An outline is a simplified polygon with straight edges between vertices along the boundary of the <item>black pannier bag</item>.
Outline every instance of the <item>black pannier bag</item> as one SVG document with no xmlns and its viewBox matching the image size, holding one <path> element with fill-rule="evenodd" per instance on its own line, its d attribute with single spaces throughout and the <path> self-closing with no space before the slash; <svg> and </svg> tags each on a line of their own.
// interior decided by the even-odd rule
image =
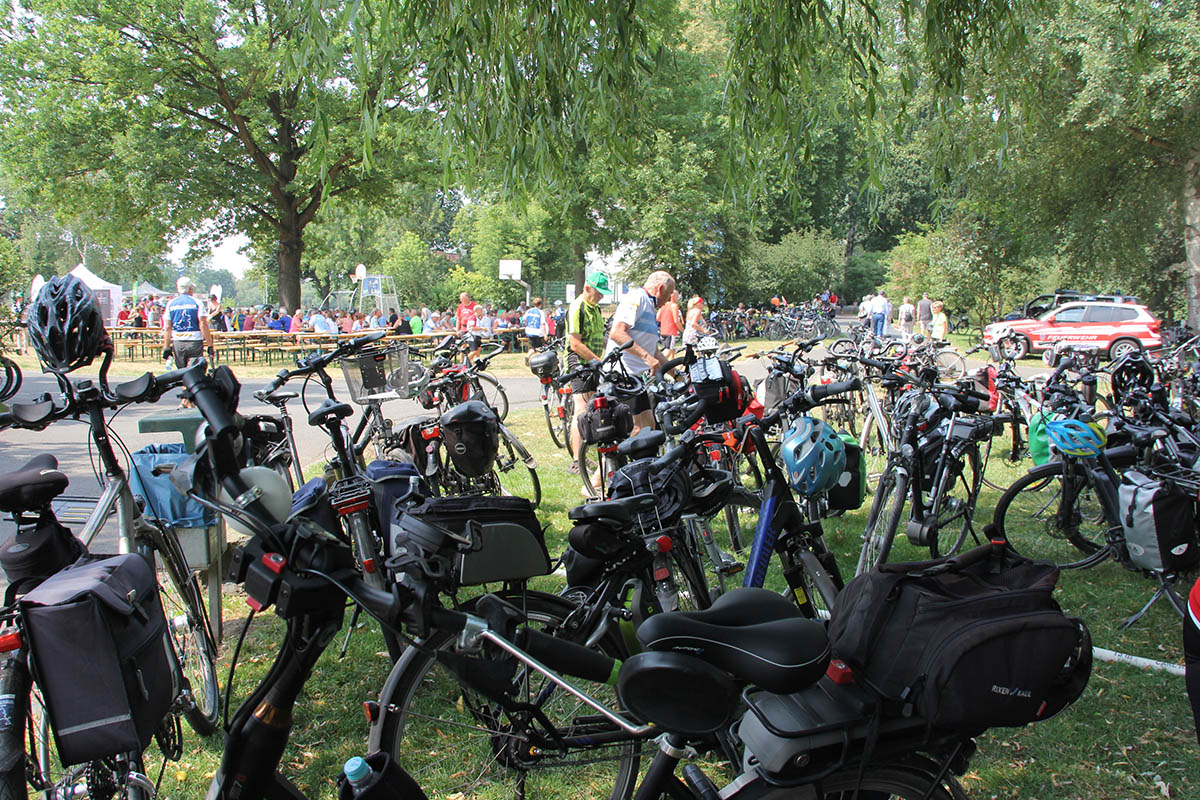
<svg viewBox="0 0 1200 800">
<path fill-rule="evenodd" d="M 711 423 L 727 422 L 737 418 L 744 413 L 753 396 L 747 382 L 727 363 L 715 357 L 698 358 L 688 367 L 689 377 L 692 389 L 700 401 L 706 420 Z"/>
<path fill-rule="evenodd" d="M 628 405 L 603 398 L 597 398 L 601 401 L 600 405 L 595 402 L 584 411 L 578 422 L 582 439 L 585 444 L 612 444 L 626 439 L 633 430 L 633 415 Z"/>
<path fill-rule="evenodd" d="M 467 477 L 480 477 L 492 471 L 498 451 L 499 437 L 499 420 L 494 411 L 484 402 L 477 400 L 469 400 L 455 406 L 444 413 L 441 418 L 442 438 L 454 467 L 458 472 Z"/>
<path fill-rule="evenodd" d="M 1082 620 L 1065 616 L 1052 596 L 1059 572 L 1052 564 L 1028 561 L 1003 546 L 988 544 L 950 558 L 924 562 L 886 564 L 849 582 L 837 599 L 829 624 L 833 656 L 851 666 L 856 680 L 923 718 L 930 726 L 972 734 L 994 726 L 1019 726 L 1051 717 L 1077 699 L 1086 687 L 1092 665 L 1091 638 Z"/>
<path fill-rule="evenodd" d="M 20 607 L 29 641 L 33 675 L 44 696 L 59 755 L 66 766 L 133 751 L 144 751 L 178 693 L 177 670 L 153 568 L 137 553 L 82 560 L 50 577 L 21 600 Z"/>
<path fill-rule="evenodd" d="M 472 551 L 459 554 L 455 567 L 457 584 L 465 586 L 496 582 L 524 580 L 550 573 L 551 564 L 544 538 L 544 532 L 534 513 L 532 505 L 528 499 L 517 497 L 465 496 L 457 497 L 429 498 L 421 505 L 408 509 L 408 513 L 426 523 L 447 529 L 461 536 L 470 536 L 474 543 Z M 402 527 L 393 526 L 393 552 L 404 544 Z"/>
<path fill-rule="evenodd" d="M 0 544 L 0 563 L 9 583 L 16 586 L 22 591 L 29 588 L 32 582 L 44 579 L 65 568 L 86 553 L 86 547 L 65 526 L 61 525 L 52 513 L 44 510 L 35 524 L 22 526 L 14 536 Z"/>
</svg>

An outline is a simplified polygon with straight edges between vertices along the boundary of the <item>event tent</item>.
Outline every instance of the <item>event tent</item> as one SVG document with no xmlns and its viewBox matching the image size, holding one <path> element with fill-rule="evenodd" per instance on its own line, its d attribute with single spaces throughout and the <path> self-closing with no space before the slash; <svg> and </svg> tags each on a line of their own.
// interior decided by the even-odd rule
<svg viewBox="0 0 1200 800">
<path fill-rule="evenodd" d="M 121 306 L 122 298 L 122 288 L 117 284 L 109 283 L 92 272 L 81 263 L 70 272 L 77 277 L 95 293 L 106 325 L 115 327 L 117 314 Z"/>
<path fill-rule="evenodd" d="M 151 296 L 160 297 L 166 296 L 171 293 L 157 288 L 146 281 L 142 281 L 131 290 L 125 293 L 126 296 L 131 296 L 139 298 Z"/>
</svg>

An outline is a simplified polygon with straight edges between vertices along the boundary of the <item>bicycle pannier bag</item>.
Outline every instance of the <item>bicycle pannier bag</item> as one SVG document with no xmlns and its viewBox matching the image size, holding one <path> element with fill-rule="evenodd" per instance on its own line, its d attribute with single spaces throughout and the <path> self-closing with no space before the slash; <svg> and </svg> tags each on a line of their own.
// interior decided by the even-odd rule
<svg viewBox="0 0 1200 800">
<path fill-rule="evenodd" d="M 1066 617 L 1051 596 L 1059 573 L 1051 563 L 1035 563 L 993 545 L 984 545 L 949 559 L 912 563 L 886 564 L 849 582 L 837 599 L 829 625 L 833 656 L 852 666 L 856 680 L 920 716 L 932 727 L 972 733 L 994 726 L 1016 726 L 1047 719 L 1080 697 L 1092 670 L 1090 635 L 1082 620 Z"/>
<path fill-rule="evenodd" d="M 10 584 L 27 583 L 22 589 L 29 588 L 28 584 L 54 574 L 74 562 L 87 551 L 85 546 L 69 529 L 59 523 L 53 514 L 43 511 L 36 524 L 22 526 L 13 537 L 0 544 L 0 564 Z"/>
<path fill-rule="evenodd" d="M 456 567 L 458 584 L 466 586 L 494 582 L 522 580 L 550 573 L 551 564 L 542 529 L 529 500 L 516 497 L 467 496 L 457 497 L 431 498 L 407 512 L 429 524 L 443 527 L 461 535 L 470 535 L 475 545 L 471 551 L 459 555 Z M 393 546 L 404 545 L 402 541 L 393 541 Z"/>
<path fill-rule="evenodd" d="M 1200 542 L 1197 538 L 1195 498 L 1136 471 L 1130 470 L 1123 475 L 1119 491 L 1119 498 L 1127 549 L 1132 563 L 1144 569 L 1172 572 L 1188 568 L 1200 561 Z"/>
<path fill-rule="evenodd" d="M 469 400 L 455 406 L 444 413 L 441 418 L 442 435 L 446 450 L 456 471 L 467 477 L 480 477 L 491 472 L 498 452 L 499 440 L 499 421 L 494 411 L 480 400 Z"/>
<path fill-rule="evenodd" d="M 22 598 L 20 606 L 29 639 L 33 674 L 45 698 L 60 757 L 65 764 L 77 764 L 125 752 L 145 749 L 178 693 L 177 670 L 153 568 L 137 553 L 81 561 L 52 576 Z"/>
<path fill-rule="evenodd" d="M 848 433 L 842 433 L 838 435 L 845 442 L 846 463 L 837 483 L 827 494 L 829 508 L 833 510 L 852 510 L 860 508 L 865 498 L 866 476 L 866 462 L 862 455 L 862 449 L 855 440 L 854 436 Z"/>
<path fill-rule="evenodd" d="M 715 357 L 707 357 L 698 359 L 688 367 L 689 377 L 692 389 L 700 400 L 706 420 L 711 423 L 726 422 L 735 419 L 743 413 L 752 395 L 745 380 L 727 363 Z"/>
</svg>

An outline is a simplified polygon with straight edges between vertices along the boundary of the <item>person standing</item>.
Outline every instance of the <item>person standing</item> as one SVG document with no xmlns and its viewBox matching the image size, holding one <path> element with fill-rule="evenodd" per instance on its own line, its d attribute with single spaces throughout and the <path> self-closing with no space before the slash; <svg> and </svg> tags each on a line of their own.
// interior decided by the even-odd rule
<svg viewBox="0 0 1200 800">
<path fill-rule="evenodd" d="M 870 311 L 872 323 L 872 329 L 875 336 L 882 336 L 884 332 L 889 304 L 884 291 L 880 290 L 870 302 Z"/>
<path fill-rule="evenodd" d="M 905 341 L 911 340 L 914 331 L 914 327 L 916 310 L 909 297 L 905 296 L 898 310 L 901 332 Z"/>
<path fill-rule="evenodd" d="M 638 376 L 648 371 L 658 372 L 664 360 L 659 345 L 657 311 L 670 297 L 675 290 L 675 279 L 666 270 L 656 270 L 649 275 L 641 288 L 630 293 L 622 301 L 615 314 L 606 349 L 606 355 L 631 340 L 633 345 L 622 353 L 621 361 L 629 375 Z M 634 418 L 635 433 L 642 429 L 654 427 L 654 419 L 648 394 L 643 392 L 629 402 Z"/>
<path fill-rule="evenodd" d="M 202 358 L 206 348 L 210 359 L 214 356 L 213 340 L 206 308 L 203 303 L 194 296 L 195 288 L 193 281 L 185 276 L 177 280 L 178 295 L 169 302 L 165 311 L 165 326 L 163 360 L 174 357 L 176 368 L 183 368 Z M 191 407 L 190 401 L 182 400 L 179 407 Z"/>
<path fill-rule="evenodd" d="M 937 341 L 945 341 L 948 327 L 948 318 L 944 310 L 944 304 L 940 301 L 935 301 L 931 303 L 932 318 L 930 323 L 931 337 Z"/>
<path fill-rule="evenodd" d="M 567 343 L 566 367 L 568 372 L 578 368 L 583 363 L 598 359 L 605 343 L 603 315 L 598 304 L 603 295 L 610 291 L 608 276 L 598 270 L 587 274 L 583 291 L 569 306 L 565 320 Z M 579 423 L 595 392 L 598 380 L 594 375 L 574 379 L 571 384 L 575 423 L 570 432 L 572 453 L 578 453 L 582 442 Z M 578 473 L 578 462 L 573 460 L 570 470 L 574 473 Z"/>
<path fill-rule="evenodd" d="M 460 302 L 454 314 L 456 329 L 459 334 L 472 334 L 478 323 L 481 311 L 478 304 L 474 302 L 468 292 L 462 292 L 459 297 Z M 468 362 L 472 362 L 480 353 L 482 345 L 482 338 L 477 335 L 471 335 L 469 339 L 469 351 L 467 355 Z"/>
<path fill-rule="evenodd" d="M 858 306 L 857 317 L 859 322 L 862 327 L 870 329 L 871 325 L 870 307 L 873 296 L 869 294 L 863 296 L 861 301 Z"/>
<path fill-rule="evenodd" d="M 933 316 L 932 303 L 928 293 L 923 293 L 922 298 L 916 305 L 916 332 L 928 338 L 931 334 L 931 324 Z"/>
<path fill-rule="evenodd" d="M 540 296 L 532 299 L 532 305 L 527 309 L 524 315 L 524 329 L 531 350 L 543 347 L 549 332 L 547 316 L 543 309 L 543 300 Z"/>
<path fill-rule="evenodd" d="M 697 344 L 700 338 L 710 332 L 704 313 L 704 299 L 697 295 L 691 298 L 687 305 L 688 311 L 682 337 L 682 342 L 685 346 Z"/>
<path fill-rule="evenodd" d="M 659 309 L 657 317 L 661 339 L 660 344 L 668 361 L 675 357 L 675 353 L 679 338 L 683 330 L 683 321 L 679 305 L 679 291 L 674 291 L 667 302 Z"/>
</svg>

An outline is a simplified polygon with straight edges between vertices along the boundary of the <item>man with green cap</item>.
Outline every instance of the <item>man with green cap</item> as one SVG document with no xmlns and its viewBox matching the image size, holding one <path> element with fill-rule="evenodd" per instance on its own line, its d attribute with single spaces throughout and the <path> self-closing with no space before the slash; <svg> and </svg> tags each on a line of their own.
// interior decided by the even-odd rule
<svg viewBox="0 0 1200 800">
<path fill-rule="evenodd" d="M 610 292 L 609 280 L 606 274 L 597 270 L 587 275 L 583 292 L 569 306 L 566 322 L 567 346 L 567 370 L 571 371 L 590 360 L 599 359 L 605 343 L 604 320 L 598 303 L 603 295 Z M 578 453 L 581 445 L 581 434 L 577 424 L 597 389 L 597 381 L 595 377 L 575 379 L 571 385 L 575 419 L 571 432 L 571 447 L 573 453 Z M 577 470 L 577 464 L 572 462 L 572 471 Z"/>
</svg>

